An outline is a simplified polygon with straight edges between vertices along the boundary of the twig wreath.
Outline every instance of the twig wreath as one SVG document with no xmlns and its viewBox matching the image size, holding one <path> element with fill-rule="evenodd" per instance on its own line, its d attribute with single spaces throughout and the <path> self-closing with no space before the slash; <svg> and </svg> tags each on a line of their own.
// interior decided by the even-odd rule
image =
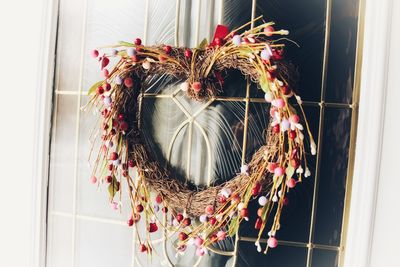
<svg viewBox="0 0 400 267">
<path fill-rule="evenodd" d="M 259 241 L 267 227 L 269 227 L 267 246 L 264 251 L 277 246 L 278 242 L 275 236 L 280 227 L 280 217 L 282 209 L 287 201 L 285 194 L 305 177 L 311 176 L 307 164 L 303 130 L 308 132 L 311 154 L 316 154 L 316 146 L 305 118 L 301 98 L 294 93 L 287 81 L 289 76 L 282 62 L 284 45 L 272 39 L 273 35 L 287 35 L 289 31 L 273 29 L 274 22 L 264 23 L 246 31 L 239 33 L 253 22 L 249 22 L 230 33 L 225 26 L 218 25 L 214 39 L 210 44 L 203 42 L 198 48 L 194 49 L 165 45 L 144 46 L 138 38 L 133 43 L 123 42 L 111 47 L 112 53 L 100 55 L 97 49 L 91 53 L 101 63 L 101 71 L 104 79 L 96 83 L 90 88 L 89 93 L 92 97 L 88 104 L 94 106 L 101 114 L 101 147 L 94 166 L 91 182 L 97 184 L 107 183 L 111 202 L 116 210 L 120 203 L 115 199 L 118 193 L 120 198 L 123 190 L 128 192 L 132 211 L 127 225 L 132 226 L 140 220 L 144 220 L 148 231 L 144 236 L 137 232 L 140 245 L 139 251 L 151 253 L 152 249 L 151 234 L 161 227 L 168 232 L 178 233 L 178 240 L 174 244 L 178 251 L 184 251 L 188 244 L 195 244 L 197 255 L 202 256 L 211 244 L 235 235 L 241 222 L 252 216 L 257 216 L 254 228 L 259 230 L 256 246 L 258 251 L 263 251 Z M 188 97 L 200 102 L 214 97 L 223 90 L 224 74 L 229 69 L 237 69 L 265 92 L 265 101 L 271 104 L 270 112 L 271 120 L 266 132 L 266 143 L 253 156 L 248 164 L 241 167 L 239 174 L 223 184 L 195 190 L 171 176 L 169 171 L 154 160 L 143 140 L 141 128 L 141 116 L 142 94 L 149 79 L 163 75 L 169 75 L 181 81 L 181 90 L 186 92 Z M 256 214 L 249 214 L 248 205 L 252 199 L 257 199 L 260 206 Z M 111 57 L 118 57 L 119 61 L 110 71 L 107 67 Z M 160 211 L 172 219 L 162 222 L 156 215 Z M 126 188 L 122 188 L 122 180 L 126 181 Z M 298 108 L 293 107 L 297 102 Z"/>
</svg>

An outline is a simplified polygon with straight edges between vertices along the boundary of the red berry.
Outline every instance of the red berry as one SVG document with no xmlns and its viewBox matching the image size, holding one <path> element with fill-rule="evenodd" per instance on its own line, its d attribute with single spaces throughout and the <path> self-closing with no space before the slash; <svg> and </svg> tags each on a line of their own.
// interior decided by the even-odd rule
<svg viewBox="0 0 400 267">
<path fill-rule="evenodd" d="M 115 187 L 116 187 L 116 191 L 119 191 L 120 187 L 120 183 L 121 182 L 117 181 Z"/>
<path fill-rule="evenodd" d="M 138 59 L 137 55 L 133 55 L 132 57 L 131 55 L 131 60 L 134 62 L 138 62 L 139 58 Z"/>
<path fill-rule="evenodd" d="M 283 54 L 282 50 L 274 50 L 273 53 L 273 57 L 275 60 L 279 60 L 283 59 Z"/>
<path fill-rule="evenodd" d="M 216 219 L 215 217 L 211 217 L 209 220 L 210 224 L 213 225 L 215 224 L 217 220 Z"/>
<path fill-rule="evenodd" d="M 181 222 L 183 219 L 184 218 L 182 214 L 178 213 L 180 214 L 177 214 L 176 219 L 178 222 Z"/>
<path fill-rule="evenodd" d="M 161 195 L 157 195 L 155 199 L 156 203 L 161 204 L 162 202 L 162 196 Z"/>
<path fill-rule="evenodd" d="M 244 208 L 240 210 L 240 216 L 243 218 L 245 218 L 249 216 L 249 212 L 247 208 Z"/>
<path fill-rule="evenodd" d="M 158 58 L 161 63 L 164 63 L 165 62 L 167 58 L 162 55 L 159 55 Z"/>
<path fill-rule="evenodd" d="M 134 41 L 135 45 L 141 45 L 142 43 L 141 39 L 140 38 L 136 38 Z"/>
<path fill-rule="evenodd" d="M 283 85 L 281 89 L 284 95 L 289 95 L 291 92 L 291 88 L 290 90 L 289 86 L 285 85 L 284 87 Z"/>
<path fill-rule="evenodd" d="M 158 229 L 158 227 L 156 223 L 150 223 L 148 229 L 149 232 L 152 233 L 157 231 Z"/>
<path fill-rule="evenodd" d="M 186 240 L 188 237 L 188 235 L 186 233 L 182 232 L 181 231 L 178 235 L 179 240 L 182 241 Z"/>
<path fill-rule="evenodd" d="M 297 131 L 291 130 L 289 133 L 289 138 L 293 140 L 294 139 L 295 139 L 297 135 L 296 132 Z"/>
<path fill-rule="evenodd" d="M 106 181 L 107 183 L 111 183 L 113 180 L 112 176 L 106 176 Z"/>
<path fill-rule="evenodd" d="M 256 222 L 255 223 L 255 229 L 257 229 L 257 230 L 261 228 L 262 224 L 262 219 L 261 218 L 257 218 Z"/>
<path fill-rule="evenodd" d="M 134 160 L 130 159 L 129 161 L 128 159 L 128 166 L 132 168 L 135 167 L 135 163 Z"/>
<path fill-rule="evenodd" d="M 107 69 L 103 69 L 102 72 L 103 76 L 106 78 L 110 77 L 109 76 L 109 71 Z"/>
<path fill-rule="evenodd" d="M 287 206 L 289 203 L 289 199 L 286 197 L 284 197 L 283 200 L 283 205 Z"/>
<path fill-rule="evenodd" d="M 182 223 L 184 226 L 190 226 L 191 224 L 191 219 L 189 218 L 185 218 Z"/>
<path fill-rule="evenodd" d="M 273 133 L 279 134 L 278 133 L 280 132 L 280 128 L 279 124 L 275 124 L 277 125 L 274 125 L 272 129 Z"/>
<path fill-rule="evenodd" d="M 171 46 L 167 45 L 163 47 L 165 53 L 168 54 L 170 53 L 172 49 Z"/>
<path fill-rule="evenodd" d="M 133 225 L 134 223 L 134 222 L 133 218 L 130 218 L 127 222 L 127 223 L 129 227 Z"/>
<path fill-rule="evenodd" d="M 261 185 L 260 183 L 256 183 L 253 187 L 251 193 L 252 191 L 252 195 L 254 196 L 257 196 L 259 193 L 261 189 Z"/>
<path fill-rule="evenodd" d="M 241 199 L 236 192 L 234 192 L 231 197 L 231 201 L 234 203 L 239 203 Z"/>
<path fill-rule="evenodd" d="M 300 161 L 299 160 L 294 158 L 295 159 L 292 159 L 290 160 L 291 166 L 295 168 L 295 169 L 299 167 L 300 163 Z"/>
<path fill-rule="evenodd" d="M 108 91 L 111 89 L 111 85 L 108 83 L 106 83 L 105 86 L 105 90 Z"/>
<path fill-rule="evenodd" d="M 113 151 L 110 155 L 110 160 L 114 160 L 113 161 L 118 159 L 118 155 L 119 157 L 118 153 L 114 152 Z"/>
<path fill-rule="evenodd" d="M 144 209 L 143 205 L 139 204 L 136 206 L 136 211 L 140 213 L 144 210 Z"/>
<path fill-rule="evenodd" d="M 192 51 L 188 49 L 187 48 L 184 52 L 184 56 L 187 58 L 190 58 L 192 55 Z"/>
<path fill-rule="evenodd" d="M 98 95 L 102 95 L 104 92 L 104 90 L 102 86 L 98 86 L 100 87 L 97 87 L 96 91 Z"/>
<path fill-rule="evenodd" d="M 107 57 L 103 57 L 101 63 L 101 69 L 105 68 L 109 63 L 109 59 Z"/>
<path fill-rule="evenodd" d="M 146 252 L 147 250 L 147 249 L 146 245 L 142 244 L 139 246 L 140 253 L 141 252 Z"/>
<path fill-rule="evenodd" d="M 91 57 L 97 58 L 99 54 L 99 51 L 97 50 L 92 50 L 91 55 L 93 56 Z"/>
<path fill-rule="evenodd" d="M 226 197 L 222 195 L 219 195 L 218 198 L 218 202 L 221 203 L 225 203 L 226 201 Z"/>
<path fill-rule="evenodd" d="M 129 127 L 128 123 L 124 121 L 123 120 L 120 124 L 120 130 L 122 131 L 126 131 Z"/>
<path fill-rule="evenodd" d="M 112 171 L 114 167 L 113 164 L 109 164 L 108 166 L 108 170 L 111 171 Z"/>
<path fill-rule="evenodd" d="M 133 86 L 133 82 L 132 78 L 129 77 L 124 79 L 124 83 L 126 87 L 131 88 Z"/>
<path fill-rule="evenodd" d="M 195 92 L 199 92 L 201 90 L 202 86 L 200 82 L 193 82 L 192 87 L 192 88 Z"/>
<path fill-rule="evenodd" d="M 119 121 L 123 121 L 125 117 L 124 114 L 121 113 L 120 115 L 119 113 L 117 117 Z"/>
</svg>

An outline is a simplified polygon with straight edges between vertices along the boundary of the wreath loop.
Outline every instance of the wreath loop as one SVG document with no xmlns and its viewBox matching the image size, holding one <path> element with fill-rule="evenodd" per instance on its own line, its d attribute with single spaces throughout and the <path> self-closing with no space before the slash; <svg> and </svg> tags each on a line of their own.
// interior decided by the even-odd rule
<svg viewBox="0 0 400 267">
<path fill-rule="evenodd" d="M 202 255 L 207 247 L 213 243 L 235 234 L 241 221 L 256 215 L 250 215 L 247 206 L 252 199 L 257 199 L 260 205 L 255 226 L 259 231 L 256 249 L 261 250 L 259 240 L 264 232 L 268 218 L 275 214 L 269 234 L 268 247 L 274 247 L 278 244 L 275 235 L 280 226 L 280 213 L 287 200 L 285 194 L 305 177 L 310 175 L 306 162 L 303 130 L 305 129 L 299 118 L 305 116 L 301 104 L 301 98 L 290 89 L 288 71 L 282 63 L 284 45 L 270 39 L 274 35 L 285 35 L 289 33 L 284 30 L 276 31 L 271 21 L 239 34 L 235 31 L 218 35 L 218 30 L 212 43 L 193 49 L 164 45 L 152 46 L 143 46 L 139 38 L 133 43 L 122 42 L 112 47 L 112 52 L 100 56 L 98 51 L 94 49 L 93 54 L 101 63 L 101 69 L 104 79 L 93 85 L 89 92 L 92 97 L 89 103 L 95 106 L 102 114 L 102 145 L 93 169 L 92 183 L 107 183 L 111 202 L 117 203 L 114 199 L 118 191 L 121 195 L 122 180 L 126 182 L 133 212 L 127 223 L 131 226 L 143 217 L 150 233 L 157 231 L 158 225 L 163 226 L 167 231 L 178 232 L 177 250 L 184 250 L 189 239 L 197 240 L 197 254 Z M 237 69 L 265 92 L 265 101 L 271 103 L 271 121 L 266 131 L 266 143 L 253 156 L 250 162 L 242 167 L 236 176 L 222 184 L 194 190 L 172 177 L 167 169 L 154 160 L 144 142 L 141 127 L 141 113 L 142 97 L 147 85 L 156 77 L 163 75 L 169 75 L 183 82 L 180 87 L 191 98 L 198 101 L 213 99 L 223 90 L 224 76 L 227 69 Z M 163 212 L 171 214 L 172 222 L 165 224 L 159 221 L 156 215 L 161 205 Z M 150 236 L 146 235 L 146 240 L 141 242 L 140 251 L 152 252 Z M 309 135 L 312 155 L 316 153 L 316 146 L 305 119 L 304 124 Z M 112 70 L 107 69 L 112 56 L 121 58 Z M 292 97 L 296 101 L 298 110 L 291 104 Z M 149 192 L 156 192 L 155 200 Z M 301 116 L 297 115 L 297 110 L 301 111 Z"/>
</svg>

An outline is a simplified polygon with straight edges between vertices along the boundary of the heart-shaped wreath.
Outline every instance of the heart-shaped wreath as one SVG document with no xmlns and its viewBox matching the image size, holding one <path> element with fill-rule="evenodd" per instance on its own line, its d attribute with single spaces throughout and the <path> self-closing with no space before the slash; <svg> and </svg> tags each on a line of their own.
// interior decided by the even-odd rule
<svg viewBox="0 0 400 267">
<path fill-rule="evenodd" d="M 308 133 L 311 146 L 311 154 L 316 154 L 316 146 L 309 129 L 301 103 L 301 98 L 292 91 L 288 82 L 289 76 L 282 62 L 284 45 L 272 39 L 272 35 L 287 35 L 289 31 L 283 30 L 276 31 L 273 27 L 273 22 L 265 23 L 240 33 L 250 22 L 229 33 L 225 26 L 218 25 L 213 41 L 209 44 L 203 42 L 197 49 L 191 49 L 166 45 L 150 46 L 143 46 L 140 39 L 136 39 L 133 43 L 123 42 L 111 47 L 111 53 L 100 55 L 97 49 L 92 52 L 93 56 L 99 60 L 104 79 L 96 83 L 90 88 L 89 93 L 92 97 L 88 105 L 93 105 L 102 114 L 101 131 L 101 147 L 94 166 L 91 182 L 95 184 L 107 183 L 111 202 L 117 210 L 119 202 L 114 200 L 116 194 L 123 192 L 122 180 L 126 181 L 124 189 L 129 195 L 132 212 L 128 222 L 129 227 L 140 220 L 144 220 L 149 233 L 157 231 L 160 225 L 165 231 L 178 233 L 178 240 L 175 244 L 177 250 L 183 251 L 190 239 L 197 247 L 196 253 L 203 256 L 208 246 L 235 234 L 242 220 L 247 220 L 251 216 L 257 216 L 255 227 L 259 232 L 256 244 L 258 251 L 262 250 L 259 240 L 267 226 L 269 228 L 267 245 L 264 251 L 277 246 L 276 232 L 280 227 L 280 213 L 287 199 L 285 194 L 305 177 L 310 176 L 306 161 L 303 130 L 304 125 Z M 238 175 L 225 183 L 200 189 L 195 189 L 170 176 L 170 172 L 154 160 L 143 140 L 141 129 L 141 109 L 143 92 L 152 79 L 168 74 L 181 81 L 181 90 L 186 92 L 190 98 L 201 101 L 214 98 L 223 88 L 224 75 L 228 69 L 238 69 L 245 76 L 265 92 L 265 101 L 271 104 L 270 113 L 271 121 L 266 131 L 266 144 L 257 151 L 247 165 L 242 166 Z M 151 236 L 147 233 L 144 238 L 137 232 L 140 244 L 140 251 L 150 253 L 152 249 Z M 256 214 L 249 214 L 248 205 L 252 199 L 257 199 L 260 207 Z M 168 222 L 161 222 L 156 215 L 161 207 L 165 217 L 172 216 Z M 109 57 L 120 57 L 112 71 L 106 68 L 110 61 Z M 267 224 L 269 217 L 273 222 Z M 299 109 L 301 117 L 296 113 Z M 299 108 L 293 107 L 297 103 Z"/>
</svg>

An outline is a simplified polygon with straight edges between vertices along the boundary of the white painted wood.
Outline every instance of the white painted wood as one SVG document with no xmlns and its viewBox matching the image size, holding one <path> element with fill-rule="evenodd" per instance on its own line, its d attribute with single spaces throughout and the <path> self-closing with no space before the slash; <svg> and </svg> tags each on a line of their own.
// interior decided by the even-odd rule
<svg viewBox="0 0 400 267">
<path fill-rule="evenodd" d="M 400 1 L 393 1 L 392 10 L 392 22 L 388 49 L 389 57 L 387 79 L 387 95 L 385 105 L 385 114 L 382 139 L 381 163 L 379 177 L 379 182 L 377 190 L 377 200 L 374 227 L 372 238 L 370 262 L 370 267 L 391 266 L 400 266 L 400 260 L 398 251 L 400 236 L 400 213 L 399 204 L 400 175 L 398 170 L 400 157 L 399 158 L 400 144 L 398 140 L 400 131 L 400 125 L 399 120 L 400 108 L 399 104 L 400 96 L 399 83 L 400 85 L 400 33 L 399 29 L 400 25 Z"/>
<path fill-rule="evenodd" d="M 41 49 L 38 55 L 38 81 L 35 106 L 35 123 L 34 138 L 35 142 L 34 153 L 34 167 L 32 175 L 33 179 L 32 205 L 33 221 L 32 227 L 33 235 L 32 253 L 30 262 L 32 267 L 45 267 L 46 243 L 47 192 L 49 160 L 49 148 L 51 121 L 53 86 L 55 58 L 55 52 L 57 29 L 58 1 L 50 0 L 45 0 L 42 21 L 42 32 L 40 38 L 40 45 Z"/>
<path fill-rule="evenodd" d="M 56 13 L 56 1 L 49 0 L 25 1 L 18 0 L 4 2 L 0 11 L 0 34 L 2 38 L 0 48 L 2 52 L 0 70 L 2 80 L 1 89 L 2 102 L 0 109 L 2 125 L 0 136 L 2 142 L 0 159 L 2 170 L 1 177 L 2 191 L 0 195 L 0 199 L 2 214 L 0 222 L 0 266 L 16 266 L 20 267 L 33 266 L 43 266 L 45 246 L 44 242 L 45 232 L 47 164 L 49 132 L 51 88 L 54 52 L 55 21 L 52 16 Z"/>
<path fill-rule="evenodd" d="M 385 103 L 387 91 L 387 80 L 389 53 L 389 40 L 391 32 L 391 20 L 393 1 L 389 0 L 380 1 L 366 0 L 365 25 L 361 81 L 361 87 L 355 163 L 351 197 L 351 203 L 344 263 L 344 267 L 366 267 L 370 265 L 371 246 L 373 238 L 378 182 L 381 166 L 382 141 L 383 133 L 383 124 L 385 116 Z"/>
</svg>

